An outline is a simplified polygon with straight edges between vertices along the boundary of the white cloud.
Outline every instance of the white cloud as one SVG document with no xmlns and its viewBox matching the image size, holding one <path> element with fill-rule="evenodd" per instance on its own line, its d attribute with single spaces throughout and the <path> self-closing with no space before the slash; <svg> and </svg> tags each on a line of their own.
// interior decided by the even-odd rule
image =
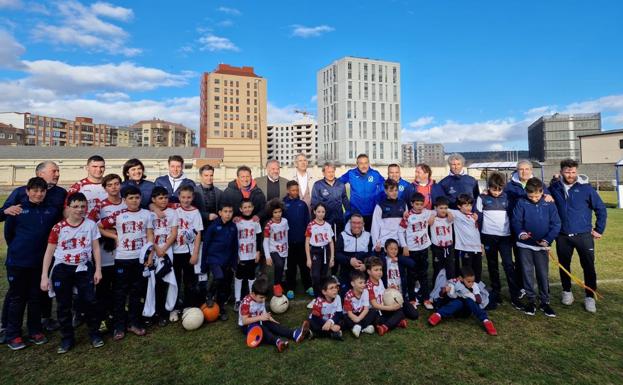
<svg viewBox="0 0 623 385">
<path fill-rule="evenodd" d="M 25 52 L 25 48 L 18 42 L 14 38 L 9 32 L 0 29 L 0 68 L 19 69 L 24 67 L 20 60 L 21 55 Z"/>
<path fill-rule="evenodd" d="M 36 24 L 31 34 L 35 40 L 66 46 L 77 46 L 93 52 L 105 52 L 127 56 L 134 56 L 140 53 L 141 49 L 128 47 L 126 43 L 129 37 L 127 32 L 120 27 L 100 18 L 106 17 L 122 21 L 130 20 L 133 16 L 133 10 L 126 8 L 114 6 L 108 3 L 98 2 L 88 7 L 74 0 L 66 0 L 55 3 L 58 15 L 55 19 L 60 21 L 58 25 L 43 23 Z"/>
<path fill-rule="evenodd" d="M 313 94 L 315 95 L 312 95 L 310 99 L 310 103 L 316 103 L 317 101 L 317 94 Z"/>
<path fill-rule="evenodd" d="M 580 113 L 603 112 L 623 112 L 623 94 L 618 95 L 610 95 L 586 101 L 571 103 L 565 107 L 564 113 Z"/>
<path fill-rule="evenodd" d="M 503 144 L 499 143 L 494 143 L 490 145 L 488 149 L 491 151 L 503 151 L 505 148 Z"/>
<path fill-rule="evenodd" d="M 220 6 L 217 10 L 226 14 L 237 16 L 241 15 L 241 11 L 235 8 L 226 7 L 224 6 Z"/>
<path fill-rule="evenodd" d="M 237 52 L 240 50 L 232 41 L 227 38 L 218 36 L 211 34 L 209 34 L 200 38 L 199 39 L 199 43 L 202 45 L 201 50 L 207 50 L 212 52 L 217 51 L 232 51 Z"/>
<path fill-rule="evenodd" d="M 127 94 L 122 92 L 105 92 L 101 93 L 98 93 L 95 95 L 98 100 L 108 101 L 113 102 L 111 101 L 129 100 L 130 98 L 131 97 Z"/>
<path fill-rule="evenodd" d="M 23 5 L 21 1 L 22 0 L 0 0 L 0 10 L 1 8 L 10 9 L 18 9 L 22 7 Z"/>
<path fill-rule="evenodd" d="M 267 120 L 268 124 L 290 123 L 300 119 L 301 115 L 295 112 L 298 106 L 292 105 L 288 105 L 283 107 L 279 107 L 268 101 L 267 106 L 267 113 L 268 115 Z"/>
<path fill-rule="evenodd" d="M 221 21 L 216 24 L 220 27 L 230 27 L 234 25 L 234 22 L 232 20 L 228 19 Z"/>
<path fill-rule="evenodd" d="M 403 130 L 402 138 L 404 142 L 419 141 L 433 143 L 482 143 L 501 142 L 513 139 L 518 139 L 525 135 L 526 121 L 516 122 L 511 118 L 507 119 L 469 123 L 461 123 L 451 120 L 447 121 L 443 124 L 424 129 L 416 130 Z"/>
<path fill-rule="evenodd" d="M 301 25 L 292 25 L 292 36 L 302 37 L 303 38 L 316 37 L 320 36 L 325 33 L 331 32 L 335 30 L 334 28 L 327 25 L 321 25 L 313 27 L 309 27 Z"/>
<path fill-rule="evenodd" d="M 426 117 L 421 117 L 416 120 L 409 123 L 409 127 L 417 129 L 418 128 L 424 127 L 434 122 L 434 117 L 432 116 L 424 116 Z"/>
</svg>

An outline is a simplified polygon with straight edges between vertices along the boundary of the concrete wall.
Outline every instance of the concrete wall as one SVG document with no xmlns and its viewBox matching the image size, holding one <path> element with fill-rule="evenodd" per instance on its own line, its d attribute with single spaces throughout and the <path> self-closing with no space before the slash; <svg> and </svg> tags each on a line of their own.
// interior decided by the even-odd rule
<svg viewBox="0 0 623 385">
<path fill-rule="evenodd" d="M 616 133 L 582 137 L 580 138 L 582 163 L 603 163 L 612 164 L 617 162 L 623 158 L 623 150 L 621 147 L 620 143 L 623 138 L 623 132 L 616 132 Z"/>
</svg>

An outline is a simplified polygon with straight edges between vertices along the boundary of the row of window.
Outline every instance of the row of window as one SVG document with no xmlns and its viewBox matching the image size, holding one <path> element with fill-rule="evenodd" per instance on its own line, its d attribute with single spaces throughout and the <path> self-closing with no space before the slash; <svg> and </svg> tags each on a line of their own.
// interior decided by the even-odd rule
<svg viewBox="0 0 623 385">
<path fill-rule="evenodd" d="M 224 89 L 223 92 L 224 95 L 230 94 L 228 95 L 234 95 L 239 96 L 239 89 Z M 220 89 L 219 87 L 215 87 L 214 90 L 215 93 L 220 93 Z M 246 92 L 246 96 L 249 97 L 250 97 L 250 90 L 247 90 Z M 257 97 L 258 95 L 257 91 L 253 91 L 254 97 Z"/>
<path fill-rule="evenodd" d="M 223 82 L 223 84 L 226 88 L 227 86 L 234 87 L 240 87 L 240 85 L 239 81 L 228 80 L 226 78 Z M 219 84 L 221 83 L 219 78 L 214 78 L 214 84 Z M 247 88 L 251 88 L 251 82 L 246 82 L 246 86 Z M 253 88 L 257 90 L 257 82 L 253 82 Z"/>
<path fill-rule="evenodd" d="M 240 102 L 239 98 L 228 97 L 224 96 L 226 97 L 223 97 L 223 102 L 226 103 L 239 104 Z M 219 95 L 215 95 L 214 97 L 214 101 L 219 103 L 221 99 Z M 251 100 L 250 99 L 246 99 L 247 106 L 251 104 Z M 253 104 L 257 106 L 257 99 L 253 99 Z"/>
</svg>

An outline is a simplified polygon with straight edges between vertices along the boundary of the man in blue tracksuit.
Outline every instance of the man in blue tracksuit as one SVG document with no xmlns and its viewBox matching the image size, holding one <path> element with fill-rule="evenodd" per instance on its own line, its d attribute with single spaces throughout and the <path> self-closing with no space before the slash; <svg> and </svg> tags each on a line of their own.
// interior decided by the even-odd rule
<svg viewBox="0 0 623 385">
<path fill-rule="evenodd" d="M 365 154 L 360 154 L 357 158 L 357 167 L 349 170 L 337 180 L 345 184 L 350 184 L 350 199 L 351 211 L 347 212 L 347 216 L 353 213 L 359 213 L 364 217 L 365 229 L 370 232 L 372 221 L 372 217 L 376 204 L 380 199 L 383 189 L 384 178 L 378 171 L 371 168 L 369 164 L 369 157 Z"/>
<path fill-rule="evenodd" d="M 351 207 L 346 191 L 345 185 L 339 180 L 335 178 L 335 164 L 328 162 L 323 165 L 322 171 L 324 178 L 315 182 L 312 189 L 311 204 L 312 209 L 319 203 L 323 204 L 327 207 L 325 220 L 331 224 L 334 229 L 334 234 L 339 234 L 343 230 L 345 225 L 344 212 L 349 212 Z"/>
<path fill-rule="evenodd" d="M 556 248 L 559 261 L 562 266 L 569 270 L 574 249 L 577 250 L 584 273 L 585 284 L 595 291 L 597 281 L 594 263 L 595 259 L 594 248 L 594 240 L 601 238 L 606 226 L 607 212 L 605 205 L 593 187 L 589 184 L 587 179 L 580 178 L 577 173 L 578 163 L 571 159 L 561 160 L 561 179 L 550 185 L 550 191 L 555 201 L 562 224 L 560 233 L 556 240 Z M 562 296 L 562 304 L 571 305 L 574 299 L 572 294 L 570 277 L 561 269 L 560 274 L 563 291 Z M 594 293 L 586 289 L 585 309 L 592 313 L 596 312 Z M 592 226 L 592 215 L 594 211 L 596 218 L 596 224 Z"/>
<path fill-rule="evenodd" d="M 401 177 L 401 172 L 399 164 L 390 164 L 388 167 L 388 179 L 395 180 L 398 184 L 398 199 L 404 201 L 410 209 L 411 207 L 411 198 L 415 191 L 415 187 L 414 184 L 409 182 Z M 383 200 L 387 197 L 383 190 L 381 194 L 377 203 Z"/>
<path fill-rule="evenodd" d="M 214 300 L 219 305 L 220 311 L 220 319 L 226 321 L 228 317 L 224 306 L 230 291 L 231 281 L 233 276 L 232 269 L 237 264 L 238 252 L 238 233 L 236 224 L 232 222 L 233 212 L 233 206 L 229 203 L 223 203 L 219 211 L 219 216 L 204 232 L 201 266 L 201 273 L 206 274 L 208 271 L 212 273 L 212 281 L 208 291 L 207 303 L 211 307 Z"/>
<path fill-rule="evenodd" d="M 449 156 L 448 161 L 450 168 L 450 174 L 441 180 L 438 184 L 440 188 L 435 195 L 441 193 L 449 199 L 449 208 L 458 210 L 456 201 L 459 195 L 466 194 L 470 196 L 475 200 L 477 199 L 480 193 L 478 183 L 475 179 L 467 174 L 464 168 L 465 160 L 462 155 L 456 153 Z M 433 196 L 432 200 L 434 201 L 438 196 Z"/>
</svg>

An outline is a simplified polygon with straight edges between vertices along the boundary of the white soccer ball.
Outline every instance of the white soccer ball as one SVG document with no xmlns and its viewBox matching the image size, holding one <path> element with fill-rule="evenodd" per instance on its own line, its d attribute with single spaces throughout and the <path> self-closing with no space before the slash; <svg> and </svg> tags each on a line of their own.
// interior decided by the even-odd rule
<svg viewBox="0 0 623 385">
<path fill-rule="evenodd" d="M 383 304 L 386 305 L 392 305 L 397 303 L 398 304 L 402 306 L 404 302 L 404 300 L 402 294 L 397 289 L 391 288 L 387 288 L 389 289 L 385 289 L 383 296 Z"/>
<path fill-rule="evenodd" d="M 289 302 L 286 296 L 282 295 L 283 296 L 273 296 L 271 299 L 270 304 L 271 311 L 277 314 L 283 313 L 287 311 L 289 306 Z"/>
<path fill-rule="evenodd" d="M 182 317 L 182 326 L 187 330 L 195 330 L 199 328 L 203 324 L 204 320 L 204 315 L 200 308 L 192 307 L 194 308 L 188 308 L 184 310 Z"/>
</svg>

